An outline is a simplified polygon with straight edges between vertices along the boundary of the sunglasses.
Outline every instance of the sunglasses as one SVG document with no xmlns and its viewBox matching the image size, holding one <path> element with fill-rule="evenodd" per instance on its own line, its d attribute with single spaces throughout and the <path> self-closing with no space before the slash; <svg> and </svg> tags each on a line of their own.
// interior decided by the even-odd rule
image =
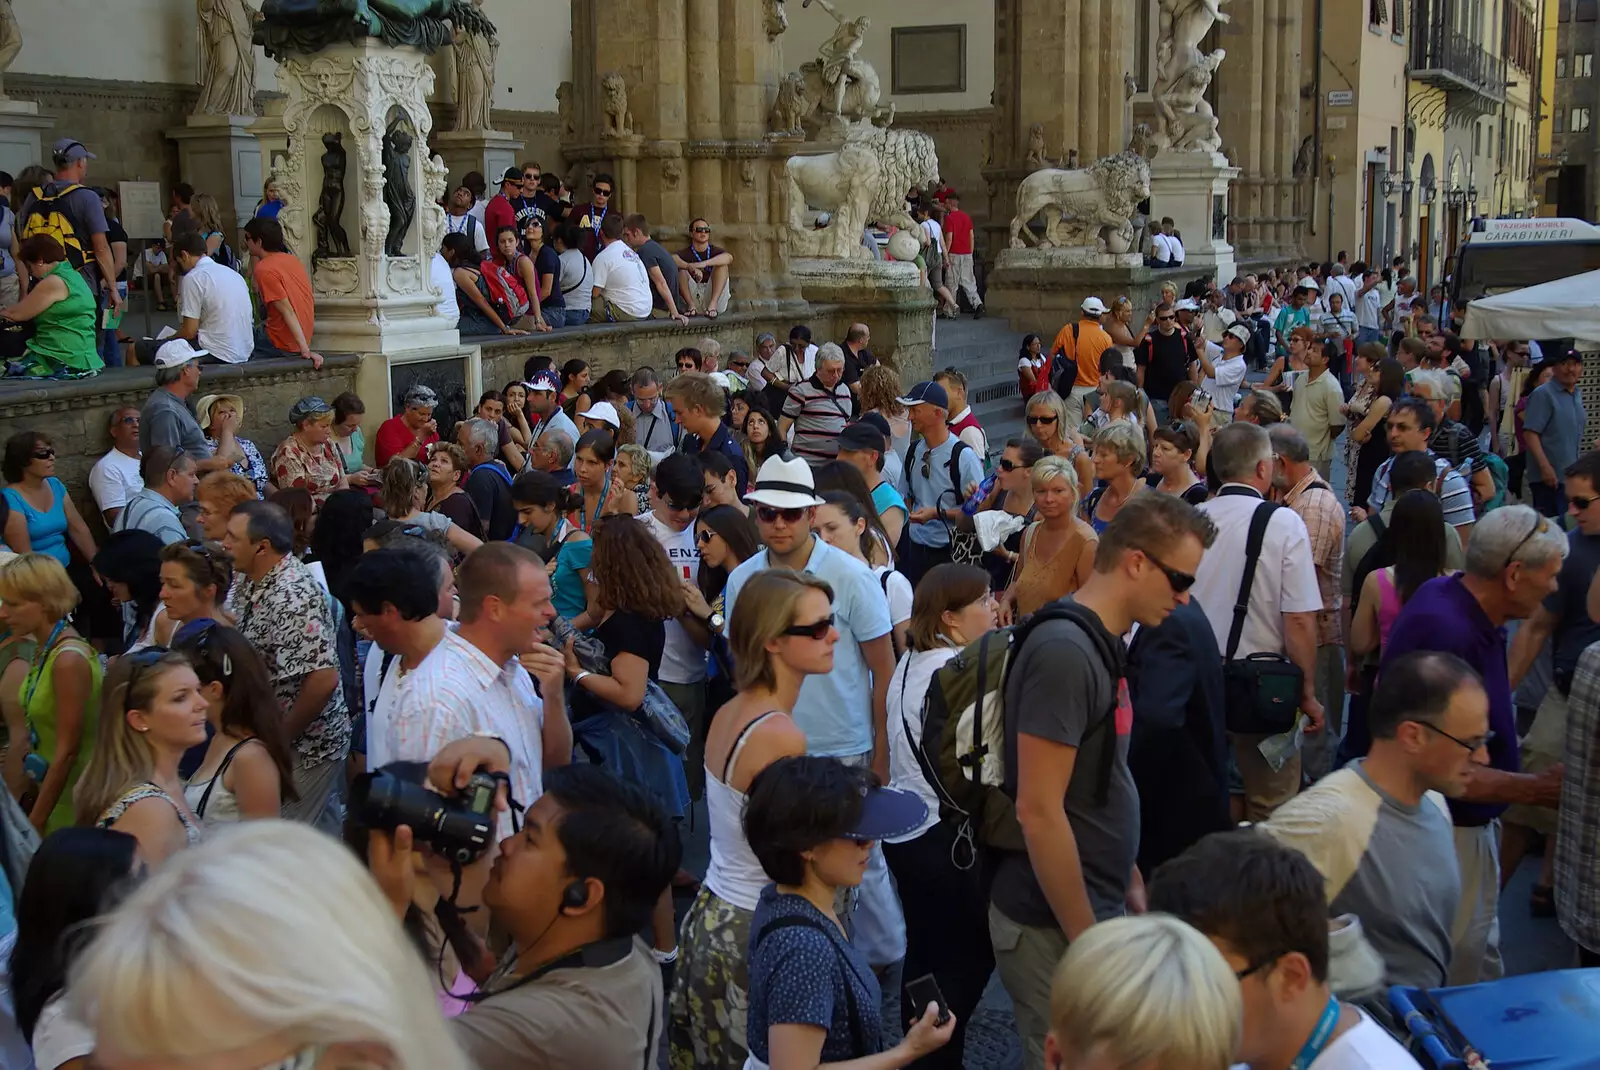
<svg viewBox="0 0 1600 1070">
<path fill-rule="evenodd" d="M 1501 567 L 1501 571 L 1509 567 L 1515 559 L 1517 555 L 1532 538 L 1549 530 L 1550 525 L 1543 516 L 1537 518 L 1536 523 L 1527 534 L 1523 536 L 1506 557 Z"/>
<path fill-rule="evenodd" d="M 730 367 L 737 370 L 742 370 L 748 367 L 749 363 L 748 361 L 735 361 L 730 363 Z"/>
<path fill-rule="evenodd" d="M 782 634 L 786 636 L 804 637 L 819 641 L 824 639 L 835 626 L 835 616 L 831 614 L 823 619 L 810 624 L 795 625 L 785 629 Z"/>
<path fill-rule="evenodd" d="M 1058 416 L 1054 415 L 1038 416 L 1030 416 L 1026 417 L 1026 422 L 1031 425 L 1040 424 L 1055 424 L 1058 420 Z"/>
<path fill-rule="evenodd" d="M 36 451 L 32 454 L 33 458 L 39 460 L 50 460 L 56 458 L 56 451 L 52 448 L 45 448 Z"/>
<path fill-rule="evenodd" d="M 709 529 L 704 529 L 697 533 L 696 540 L 699 545 L 709 545 L 715 535 L 715 533 Z"/>
<path fill-rule="evenodd" d="M 124 695 L 123 713 L 125 717 L 132 709 L 132 696 L 136 689 L 139 678 L 147 669 L 162 660 L 169 652 L 166 647 L 152 646 L 124 655 L 124 659 L 130 662 L 134 667 L 129 676 Z"/>
<path fill-rule="evenodd" d="M 681 512 L 690 511 L 694 511 L 700 508 L 703 498 L 690 501 L 684 501 L 679 499 L 668 497 L 667 504 L 671 510 Z"/>
<path fill-rule="evenodd" d="M 1031 469 L 1031 465 L 1022 464 L 1003 457 L 998 463 L 999 467 L 1006 472 L 1011 472 L 1020 469 L 1026 470 Z"/>
<path fill-rule="evenodd" d="M 711 232 L 709 227 L 696 227 L 691 229 L 691 233 L 704 234 L 708 234 Z"/>
<path fill-rule="evenodd" d="M 677 364 L 678 371 L 691 371 L 696 370 L 696 364 L 692 361 L 682 361 Z"/>
<path fill-rule="evenodd" d="M 1164 574 L 1174 594 L 1181 594 L 1189 590 L 1196 581 L 1196 576 L 1172 568 L 1162 562 L 1147 550 L 1140 549 L 1141 553 Z"/>
<path fill-rule="evenodd" d="M 1600 501 L 1600 496 L 1592 496 L 1588 497 L 1578 496 L 1573 496 L 1569 498 L 1570 504 L 1579 512 L 1584 511 L 1597 501 Z"/>
<path fill-rule="evenodd" d="M 125 425 L 135 426 L 140 423 L 140 415 L 129 415 L 120 418 L 118 422 Z"/>
<path fill-rule="evenodd" d="M 593 194 L 598 197 L 609 197 L 613 191 L 608 188 L 603 189 L 598 187 L 593 187 Z"/>
<path fill-rule="evenodd" d="M 524 173 L 523 178 L 526 181 L 539 182 L 542 176 L 536 173 Z"/>
<path fill-rule="evenodd" d="M 756 511 L 757 517 L 761 522 L 770 524 L 775 522 L 781 517 L 783 521 L 789 524 L 795 524 L 800 522 L 807 511 L 803 508 L 780 508 L 758 505 Z"/>
<path fill-rule="evenodd" d="M 1176 317 L 1173 315 L 1160 315 L 1156 318 L 1158 322 L 1170 322 L 1174 321 Z"/>
</svg>

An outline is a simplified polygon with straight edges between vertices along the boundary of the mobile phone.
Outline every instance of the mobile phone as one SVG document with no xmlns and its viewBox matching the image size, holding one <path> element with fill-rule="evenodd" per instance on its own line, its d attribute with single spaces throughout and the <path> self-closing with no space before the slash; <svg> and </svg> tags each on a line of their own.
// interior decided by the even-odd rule
<svg viewBox="0 0 1600 1070">
<path fill-rule="evenodd" d="M 947 1004 L 934 976 L 930 973 L 908 982 L 905 986 L 906 995 L 919 1015 L 931 1003 L 936 1004 L 937 1010 L 936 1025 L 942 1026 L 949 1021 L 950 1015 Z"/>
</svg>

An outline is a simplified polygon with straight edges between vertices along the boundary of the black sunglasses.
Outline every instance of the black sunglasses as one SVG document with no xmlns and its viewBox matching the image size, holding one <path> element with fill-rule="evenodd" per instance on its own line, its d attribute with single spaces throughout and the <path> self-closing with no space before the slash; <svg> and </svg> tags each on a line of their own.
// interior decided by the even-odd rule
<svg viewBox="0 0 1600 1070">
<path fill-rule="evenodd" d="M 56 455 L 55 448 L 43 448 L 45 449 L 36 450 L 32 455 L 34 459 L 43 460 L 55 459 Z"/>
<path fill-rule="evenodd" d="M 1584 511 L 1597 501 L 1600 501 L 1600 496 L 1571 496 L 1569 499 L 1570 504 L 1575 507 L 1577 511 Z"/>
<path fill-rule="evenodd" d="M 124 692 L 123 712 L 124 718 L 132 709 L 132 697 L 140 677 L 149 667 L 159 663 L 169 652 L 167 647 L 151 646 L 122 656 L 134 666 L 133 670 L 130 674 Z"/>
<path fill-rule="evenodd" d="M 1009 472 L 1021 469 L 1025 470 L 1031 469 L 1031 465 L 1019 463 L 1006 458 L 1002 458 L 998 462 L 999 467 L 1003 470 Z"/>
<path fill-rule="evenodd" d="M 1527 534 L 1523 536 L 1506 557 L 1501 567 L 1501 572 L 1513 563 L 1517 555 L 1532 538 L 1549 530 L 1549 522 L 1541 515 Z"/>
<path fill-rule="evenodd" d="M 701 233 L 710 234 L 710 227 L 695 227 L 690 229 L 692 233 Z"/>
<path fill-rule="evenodd" d="M 802 508 L 776 508 L 762 505 L 758 505 L 756 511 L 758 519 L 765 523 L 774 523 L 781 517 L 786 523 L 793 524 L 800 522 L 804 515 L 806 510 Z"/>
<path fill-rule="evenodd" d="M 611 196 L 612 190 L 608 188 L 604 189 L 598 187 L 593 187 L 594 196 L 607 197 Z"/>
<path fill-rule="evenodd" d="M 1464 740 L 1429 722 L 1413 719 L 1412 722 L 1426 728 L 1461 747 L 1471 754 L 1484 747 L 1497 736 L 1493 730 L 1486 731 L 1482 736 L 1475 739 Z"/>
<path fill-rule="evenodd" d="M 1157 557 L 1148 551 L 1140 548 L 1141 553 L 1164 574 L 1172 589 L 1174 594 L 1181 594 L 1189 590 L 1196 581 L 1196 576 L 1174 569 L 1160 561 Z"/>
<path fill-rule="evenodd" d="M 534 173 L 524 173 L 523 178 L 526 181 L 532 181 L 537 182 L 541 180 L 541 175 Z"/>
<path fill-rule="evenodd" d="M 1058 416 L 1054 415 L 1038 416 L 1030 415 L 1026 417 L 1026 422 L 1031 425 L 1036 424 L 1055 424 L 1058 420 Z"/>
<path fill-rule="evenodd" d="M 700 531 L 696 537 L 696 541 L 701 545 L 708 545 L 716 533 L 708 528 Z"/>
<path fill-rule="evenodd" d="M 804 637 L 819 641 L 825 638 L 835 624 L 835 616 L 831 614 L 825 618 L 810 624 L 795 625 L 785 629 L 782 634 L 786 636 Z"/>
</svg>

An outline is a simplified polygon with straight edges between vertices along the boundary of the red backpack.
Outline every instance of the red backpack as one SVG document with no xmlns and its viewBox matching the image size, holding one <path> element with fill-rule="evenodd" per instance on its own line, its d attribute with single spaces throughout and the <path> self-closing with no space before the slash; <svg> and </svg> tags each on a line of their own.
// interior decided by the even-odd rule
<svg viewBox="0 0 1600 1070">
<path fill-rule="evenodd" d="M 496 305 L 509 326 L 529 313 L 530 303 L 528 294 L 518 278 L 510 269 L 501 265 L 490 256 L 481 263 L 481 270 L 490 301 Z"/>
</svg>

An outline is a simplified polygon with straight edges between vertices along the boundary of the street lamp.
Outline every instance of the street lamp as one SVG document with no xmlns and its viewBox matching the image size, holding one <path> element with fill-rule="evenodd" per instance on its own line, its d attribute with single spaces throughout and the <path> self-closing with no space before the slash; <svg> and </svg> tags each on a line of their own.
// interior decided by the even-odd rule
<svg viewBox="0 0 1600 1070">
<path fill-rule="evenodd" d="M 1379 187 L 1382 194 L 1385 199 L 1391 198 L 1398 188 L 1398 184 L 1393 176 L 1392 172 L 1385 172 L 1379 183 Z"/>
<path fill-rule="evenodd" d="M 1459 208 L 1464 205 L 1466 197 L 1466 191 L 1457 186 L 1451 186 L 1445 192 L 1445 198 L 1447 206 L 1454 208 Z"/>
<path fill-rule="evenodd" d="M 1478 189 L 1474 186 L 1470 186 L 1466 192 L 1466 203 L 1475 206 L 1478 201 Z"/>
<path fill-rule="evenodd" d="M 1421 202 L 1424 204 L 1431 204 L 1435 198 L 1436 192 L 1436 182 L 1431 178 L 1422 180 L 1421 187 Z"/>
</svg>

